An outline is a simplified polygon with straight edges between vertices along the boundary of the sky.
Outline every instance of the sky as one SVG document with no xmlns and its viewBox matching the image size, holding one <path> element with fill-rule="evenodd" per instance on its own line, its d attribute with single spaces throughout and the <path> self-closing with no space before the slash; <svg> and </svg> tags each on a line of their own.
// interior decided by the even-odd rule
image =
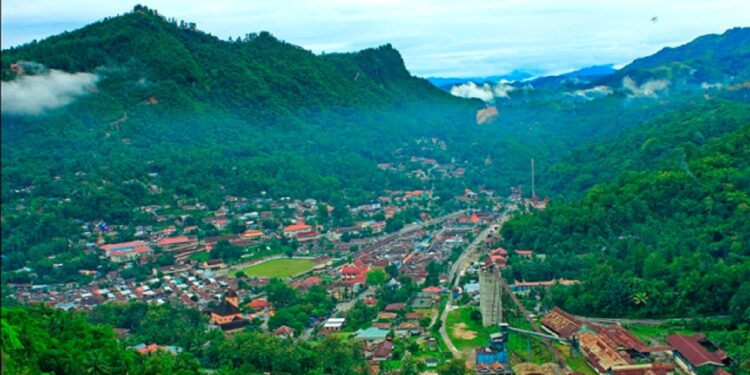
<svg viewBox="0 0 750 375">
<path fill-rule="evenodd" d="M 664 47 L 683 44 L 703 34 L 720 33 L 735 26 L 750 26 L 750 1 L 723 0 L 705 1 L 681 0 L 668 1 L 648 0 L 416 0 L 405 1 L 385 0 L 216 0 L 202 1 L 182 0 L 138 1 L 116 0 L 2 0 L 2 49 L 63 32 L 76 29 L 103 18 L 129 12 L 137 2 L 155 9 L 165 16 L 197 23 L 199 29 L 225 39 L 263 30 L 269 31 L 278 38 L 316 52 L 348 52 L 390 43 L 401 52 L 408 69 L 417 76 L 472 77 L 504 74 L 517 69 L 537 75 L 557 74 L 592 65 L 607 64 L 624 65 L 636 58 L 652 54 Z"/>
</svg>

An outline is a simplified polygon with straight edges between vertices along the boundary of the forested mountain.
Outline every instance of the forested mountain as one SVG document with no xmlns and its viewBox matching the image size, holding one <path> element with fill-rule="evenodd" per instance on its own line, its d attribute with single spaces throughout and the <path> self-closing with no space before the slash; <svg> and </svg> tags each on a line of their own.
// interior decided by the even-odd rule
<svg viewBox="0 0 750 375">
<path fill-rule="evenodd" d="M 264 190 L 275 196 L 288 195 L 333 199 L 331 192 L 343 192 L 338 198 L 362 199 L 372 185 L 404 187 L 416 183 L 376 170 L 376 163 L 392 161 L 394 150 L 419 137 L 461 135 L 466 127 L 474 125 L 475 111 L 483 106 L 478 102 L 455 98 L 407 72 L 398 52 L 387 46 L 355 53 L 318 56 L 264 33 L 248 35 L 241 40 L 223 41 L 183 24 L 166 20 L 154 11 L 138 7 L 135 11 L 41 41 L 2 52 L 4 82 L 16 82 L 11 65 L 17 62 L 27 75 L 17 78 L 45 77 L 44 72 L 32 76 L 34 68 L 94 74 L 96 86 L 66 107 L 29 114 L 28 106 L 16 109 L 3 105 L 3 197 L 8 200 L 10 189 L 53 184 L 52 190 L 40 191 L 41 196 L 61 196 L 77 190 L 83 195 L 74 172 L 87 173 L 86 180 L 141 181 L 148 172 L 162 173 L 157 183 L 172 192 L 196 194 L 203 200 L 220 194 L 216 186 L 224 185 L 228 193 L 250 195 Z M 144 197 L 124 196 L 114 200 L 138 200 Z M 376 139 L 380 147 L 370 147 Z M 41 148 L 52 152 L 39 154 Z"/>
<path fill-rule="evenodd" d="M 547 259 L 513 266 L 505 272 L 512 278 L 522 280 L 545 280 L 561 277 L 582 279 L 581 285 L 555 291 L 552 295 L 555 302 L 569 310 L 583 314 L 590 312 L 610 316 L 671 316 L 732 314 L 737 322 L 750 319 L 750 301 L 747 297 L 750 290 L 750 255 L 747 244 L 750 240 L 750 147 L 750 128 L 746 120 L 747 108 L 718 106 L 702 117 L 696 117 L 683 134 L 679 129 L 683 123 L 677 115 L 674 122 L 661 123 L 661 131 L 672 136 L 649 139 L 639 153 L 626 154 L 615 148 L 612 157 L 627 165 L 646 163 L 636 171 L 625 172 L 612 182 L 593 185 L 581 200 L 568 203 L 553 203 L 545 211 L 517 217 L 503 227 L 503 235 L 509 246 L 516 248 L 531 248 L 547 255 Z M 728 124 L 732 132 L 710 139 L 699 131 Z M 675 148 L 663 148 L 661 157 L 652 156 L 649 143 L 656 147 L 661 141 Z M 648 165 L 648 158 L 655 158 L 654 164 Z M 686 135 L 692 139 L 680 139 Z"/>
<path fill-rule="evenodd" d="M 455 97 L 408 73 L 398 52 L 388 45 L 355 53 L 318 55 L 276 39 L 267 31 L 225 41 L 198 30 L 193 24 L 171 20 L 139 5 L 133 11 L 72 31 L 3 51 L 2 180 L 4 270 L 13 270 L 56 253 L 71 251 L 67 241 L 77 241 L 80 223 L 98 220 L 127 225 L 137 220 L 133 208 L 188 198 L 216 209 L 225 195 L 318 198 L 339 207 L 370 201 L 385 189 L 432 188 L 446 203 L 466 188 L 486 187 L 505 194 L 511 186 L 528 184 L 529 158 L 536 157 L 541 195 L 577 194 L 596 183 L 607 181 L 645 160 L 654 162 L 679 145 L 663 143 L 689 139 L 699 143 L 730 130 L 746 120 L 747 89 L 712 88 L 680 93 L 646 87 L 639 80 L 626 88 L 622 79 L 611 87 L 566 86 L 555 90 L 518 86 L 496 102 L 500 113 L 493 124 L 477 125 L 474 119 L 483 102 Z M 399 172 L 379 170 L 376 164 L 408 161 L 414 155 L 465 168 L 463 177 L 423 181 Z M 699 39 L 705 56 L 724 56 L 732 42 L 741 57 L 747 49 L 746 29 L 734 29 L 715 43 L 716 38 Z M 725 127 L 701 126 L 660 133 L 660 124 L 684 120 L 691 125 L 733 106 Z M 697 61 L 692 43 L 658 56 L 659 64 L 682 64 L 680 58 Z M 722 57 L 722 73 L 742 78 L 744 66 L 726 63 Z M 426 147 L 419 142 L 426 139 L 445 142 L 445 148 Z M 637 158 L 627 151 L 644 146 L 646 152 Z M 603 157 L 612 150 L 627 163 Z M 599 143 L 613 138 L 611 146 L 580 146 Z M 622 138 L 617 137 L 632 128 L 640 129 Z M 626 69 L 637 77 L 636 66 Z"/>
<path fill-rule="evenodd" d="M 720 99 L 716 99 L 682 107 L 659 115 L 625 132 L 619 136 L 608 140 L 592 142 L 577 148 L 557 162 L 549 170 L 545 184 L 549 190 L 564 193 L 569 198 L 585 191 L 598 183 L 611 182 L 627 171 L 639 171 L 682 166 L 695 150 L 726 134 L 737 130 L 750 123 L 750 105 Z"/>
<path fill-rule="evenodd" d="M 621 81 L 624 77 L 629 76 L 638 81 L 644 81 L 654 79 L 666 79 L 676 83 L 683 83 L 700 85 L 705 84 L 711 85 L 719 83 L 723 84 L 740 83 L 750 79 L 750 67 L 747 62 L 750 61 L 750 28 L 744 27 L 732 28 L 721 35 L 712 34 L 699 37 L 687 44 L 674 48 L 665 48 L 653 55 L 638 59 L 614 73 L 599 80 L 597 84 L 609 84 Z"/>
</svg>

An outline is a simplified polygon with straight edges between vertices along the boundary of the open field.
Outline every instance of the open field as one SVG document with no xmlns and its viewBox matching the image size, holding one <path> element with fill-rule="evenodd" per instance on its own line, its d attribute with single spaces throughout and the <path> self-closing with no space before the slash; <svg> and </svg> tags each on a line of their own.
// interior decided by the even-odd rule
<svg viewBox="0 0 750 375">
<path fill-rule="evenodd" d="M 257 264 L 239 270 L 249 277 L 275 277 L 284 278 L 298 275 L 312 269 L 315 264 L 313 261 L 307 259 L 285 258 L 280 258 Z"/>
<path fill-rule="evenodd" d="M 480 321 L 478 322 L 471 319 L 471 312 L 476 309 L 471 307 L 462 307 L 449 312 L 446 321 L 446 330 L 457 349 L 461 350 L 481 347 L 489 344 L 489 334 L 498 330 L 494 327 L 483 327 Z"/>
</svg>

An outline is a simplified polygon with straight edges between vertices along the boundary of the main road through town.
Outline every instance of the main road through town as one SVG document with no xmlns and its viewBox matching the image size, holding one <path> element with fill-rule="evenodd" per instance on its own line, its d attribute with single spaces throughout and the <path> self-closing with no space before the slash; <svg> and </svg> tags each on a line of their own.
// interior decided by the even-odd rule
<svg viewBox="0 0 750 375">
<path fill-rule="evenodd" d="M 499 218 L 480 233 L 450 267 L 449 280 L 452 280 L 451 288 L 453 289 L 458 286 L 461 277 L 467 268 L 474 262 L 478 260 L 480 254 L 479 248 L 492 233 L 499 235 L 499 231 L 503 224 L 509 220 L 510 216 L 510 211 L 503 211 Z M 447 332 L 446 324 L 448 313 L 454 308 L 452 304 L 452 294 L 451 292 L 449 298 L 441 314 L 441 322 L 440 333 L 443 341 L 452 353 L 454 357 L 459 358 L 462 353 L 456 348 Z"/>
</svg>

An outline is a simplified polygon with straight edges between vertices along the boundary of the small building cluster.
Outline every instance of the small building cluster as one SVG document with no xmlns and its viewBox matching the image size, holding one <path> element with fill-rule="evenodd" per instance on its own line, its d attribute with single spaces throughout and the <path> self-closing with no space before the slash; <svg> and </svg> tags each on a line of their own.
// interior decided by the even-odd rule
<svg viewBox="0 0 750 375">
<path fill-rule="evenodd" d="M 654 346 L 646 344 L 628 330 L 617 324 L 600 324 L 584 321 L 556 307 L 542 317 L 541 321 L 545 330 L 568 341 L 572 346 L 577 348 L 596 372 L 600 374 L 617 375 L 665 375 L 674 374 L 676 370 L 675 364 L 683 371 L 695 375 L 698 367 L 706 366 L 720 373 L 726 373 L 721 367 L 731 364 L 731 359 L 722 351 L 702 335 L 686 336 L 677 334 L 667 337 L 668 345 Z"/>
</svg>

